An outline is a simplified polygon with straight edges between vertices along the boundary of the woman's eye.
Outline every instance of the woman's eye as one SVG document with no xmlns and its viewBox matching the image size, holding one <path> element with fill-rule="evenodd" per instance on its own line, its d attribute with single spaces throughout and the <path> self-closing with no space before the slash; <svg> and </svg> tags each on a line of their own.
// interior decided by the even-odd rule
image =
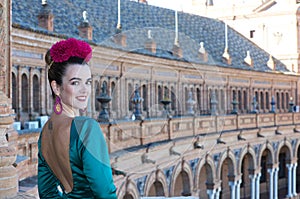
<svg viewBox="0 0 300 199">
<path fill-rule="evenodd" d="M 72 85 L 79 85 L 79 82 L 77 81 L 75 81 L 70 84 Z"/>
<path fill-rule="evenodd" d="M 86 81 L 88 82 L 85 84 L 90 85 L 92 84 L 92 81 Z"/>
</svg>

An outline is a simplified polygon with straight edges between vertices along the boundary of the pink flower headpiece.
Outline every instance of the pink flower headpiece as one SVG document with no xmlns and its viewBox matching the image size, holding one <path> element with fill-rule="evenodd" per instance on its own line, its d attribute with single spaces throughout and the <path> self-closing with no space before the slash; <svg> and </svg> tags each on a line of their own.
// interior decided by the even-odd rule
<svg viewBox="0 0 300 199">
<path fill-rule="evenodd" d="M 89 44 L 83 41 L 72 38 L 69 39 L 60 41 L 56 43 L 51 47 L 50 51 L 50 55 L 53 61 L 58 63 L 67 61 L 70 57 L 78 57 L 84 59 L 86 63 L 87 62 L 91 59 L 92 55 L 92 50 Z"/>
</svg>

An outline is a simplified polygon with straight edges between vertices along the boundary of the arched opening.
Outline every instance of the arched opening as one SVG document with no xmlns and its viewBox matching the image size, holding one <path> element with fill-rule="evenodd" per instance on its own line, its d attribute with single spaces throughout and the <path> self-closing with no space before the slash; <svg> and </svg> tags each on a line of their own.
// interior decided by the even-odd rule
<svg viewBox="0 0 300 199">
<path fill-rule="evenodd" d="M 269 110 L 270 110 L 270 104 L 271 102 L 269 97 L 269 93 L 267 91 L 266 94 L 266 109 Z"/>
<path fill-rule="evenodd" d="M 289 109 L 289 101 L 290 103 L 289 93 L 286 93 L 285 96 L 286 109 Z"/>
<path fill-rule="evenodd" d="M 134 96 L 133 87 L 131 83 L 128 83 L 128 107 L 129 111 L 133 111 L 133 105 L 132 100 Z"/>
<path fill-rule="evenodd" d="M 226 106 L 225 99 L 225 93 L 223 89 L 221 89 L 220 92 L 220 102 L 221 112 L 222 114 L 226 114 L 226 109 L 225 104 Z"/>
<path fill-rule="evenodd" d="M 163 185 L 160 181 L 156 181 L 151 185 L 148 195 L 149 197 L 154 196 L 152 197 L 159 196 L 165 196 Z"/>
<path fill-rule="evenodd" d="M 147 111 L 148 109 L 148 95 L 147 97 L 148 90 L 147 86 L 144 84 L 142 87 L 142 91 L 143 105 L 143 111 Z"/>
<path fill-rule="evenodd" d="M 237 99 L 239 104 L 238 105 L 240 111 L 242 112 L 243 105 L 242 107 L 243 104 L 242 99 L 242 93 L 239 89 L 238 91 L 238 99 Z"/>
<path fill-rule="evenodd" d="M 29 97 L 29 93 L 28 93 L 29 91 L 28 86 L 29 86 L 28 82 L 28 78 L 26 74 L 23 74 L 21 77 L 21 82 L 22 84 L 21 89 L 22 87 L 21 92 L 22 112 L 28 112 L 29 105 L 28 107 L 29 100 L 28 97 Z"/>
<path fill-rule="evenodd" d="M 33 78 L 33 108 L 34 112 L 39 113 L 40 109 L 40 86 L 39 79 L 37 75 L 34 75 Z"/>
<path fill-rule="evenodd" d="M 98 96 L 100 96 L 100 86 L 98 81 L 93 82 L 95 83 L 95 99 L 96 97 L 95 102 L 95 109 L 96 111 L 100 111 L 100 103 L 97 99 Z"/>
<path fill-rule="evenodd" d="M 17 105 L 17 81 L 16 76 L 13 72 L 12 75 L 12 107 L 15 111 L 16 113 L 18 112 Z"/>
<path fill-rule="evenodd" d="M 265 106 L 264 98 L 264 94 L 261 90 L 260 95 L 260 109 L 263 113 L 264 112 Z"/>
<path fill-rule="evenodd" d="M 205 164 L 201 169 L 200 171 L 198 184 L 199 194 L 199 198 L 203 199 L 207 199 L 209 198 L 207 192 L 208 187 L 213 187 L 213 172 L 210 166 L 211 165 Z"/>
<path fill-rule="evenodd" d="M 226 158 L 223 163 L 221 169 L 221 190 L 220 197 L 221 199 L 225 199 L 230 198 L 231 195 L 229 183 L 230 182 L 229 177 L 230 176 L 234 177 L 234 166 L 232 160 L 230 158 Z"/>
<path fill-rule="evenodd" d="M 277 109 L 280 110 L 280 95 L 277 91 L 276 95 L 276 99 Z"/>
<path fill-rule="evenodd" d="M 184 171 L 181 171 L 179 175 L 177 177 L 174 184 L 174 196 L 191 196 L 191 194 L 190 183 L 188 174 Z"/>
<path fill-rule="evenodd" d="M 261 169 L 260 186 L 260 198 L 269 198 L 270 196 L 269 188 L 270 186 L 270 176 L 268 170 L 268 169 L 272 167 L 273 162 L 271 153 L 269 149 L 265 149 L 262 155 L 261 160 Z"/>
<path fill-rule="evenodd" d="M 248 153 L 244 156 L 244 157 L 242 161 L 241 167 L 241 171 L 242 181 L 240 187 L 240 198 L 242 199 L 246 199 L 251 198 L 251 182 L 250 175 L 253 175 L 254 167 L 253 157 Z"/>
<path fill-rule="evenodd" d="M 116 89 L 116 85 L 115 82 L 111 82 L 111 99 L 112 107 L 112 111 L 117 111 L 118 109 L 118 97 Z"/>
<path fill-rule="evenodd" d="M 285 108 L 285 103 L 284 94 L 282 91 L 281 96 L 281 107 L 283 111 Z"/>
<path fill-rule="evenodd" d="M 244 98 L 243 102 L 244 100 L 243 104 L 244 112 L 247 112 L 248 108 L 249 110 L 248 105 L 248 97 L 247 92 L 245 89 L 243 92 L 243 98 Z"/>
<path fill-rule="evenodd" d="M 278 181 L 278 197 L 281 198 L 285 198 L 288 194 L 288 171 L 287 166 L 291 163 L 290 154 L 289 148 L 285 146 L 281 148 L 279 154 L 279 162 Z"/>
<path fill-rule="evenodd" d="M 174 87 L 172 85 L 171 90 L 171 108 L 174 112 L 176 109 L 176 96 Z"/>
<path fill-rule="evenodd" d="M 201 113 L 201 92 L 200 88 L 197 88 L 196 91 L 196 99 L 197 107 L 196 107 L 198 112 Z"/>
</svg>

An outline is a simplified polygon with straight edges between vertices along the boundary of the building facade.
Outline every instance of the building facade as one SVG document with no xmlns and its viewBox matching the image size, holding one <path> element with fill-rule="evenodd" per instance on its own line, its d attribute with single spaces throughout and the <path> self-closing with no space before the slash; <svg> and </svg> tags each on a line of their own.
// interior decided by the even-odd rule
<svg viewBox="0 0 300 199">
<path fill-rule="evenodd" d="M 52 44 L 62 39 L 70 37 L 80 38 L 90 42 L 93 49 L 93 57 L 90 63 L 93 78 L 92 91 L 89 107 L 86 114 L 100 120 L 104 118 L 99 114 L 107 111 L 107 119 L 101 126 L 107 138 L 119 198 L 132 199 L 149 196 L 195 196 L 201 198 L 266 198 L 296 197 L 300 186 L 298 178 L 299 140 L 298 128 L 300 116 L 295 111 L 299 101 L 299 81 L 298 74 L 290 69 L 278 59 L 260 48 L 221 21 L 150 6 L 143 3 L 128 1 L 121 1 L 121 5 L 105 0 L 100 2 L 62 1 L 41 2 L 37 1 L 29 2 L 12 1 L 11 63 L 8 94 L 12 100 L 11 104 L 16 113 L 16 121 L 22 122 L 19 132 L 18 155 L 30 156 L 31 161 L 29 168 L 35 169 L 36 142 L 38 130 L 26 129 L 25 123 L 52 113 L 52 98 L 47 79 L 47 69 L 44 62 L 45 54 Z M 111 100 L 106 106 L 99 102 L 104 94 Z M 27 176 L 23 172 L 22 179 Z M 26 138 L 24 132 L 29 133 Z"/>
</svg>

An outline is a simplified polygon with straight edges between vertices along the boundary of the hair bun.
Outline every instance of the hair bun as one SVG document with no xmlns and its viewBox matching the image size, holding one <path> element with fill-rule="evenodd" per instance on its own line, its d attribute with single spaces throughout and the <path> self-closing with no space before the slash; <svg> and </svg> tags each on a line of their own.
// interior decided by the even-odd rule
<svg viewBox="0 0 300 199">
<path fill-rule="evenodd" d="M 51 65 L 52 61 L 52 59 L 50 54 L 50 50 L 48 50 L 45 56 L 45 61 L 48 67 Z"/>
</svg>

